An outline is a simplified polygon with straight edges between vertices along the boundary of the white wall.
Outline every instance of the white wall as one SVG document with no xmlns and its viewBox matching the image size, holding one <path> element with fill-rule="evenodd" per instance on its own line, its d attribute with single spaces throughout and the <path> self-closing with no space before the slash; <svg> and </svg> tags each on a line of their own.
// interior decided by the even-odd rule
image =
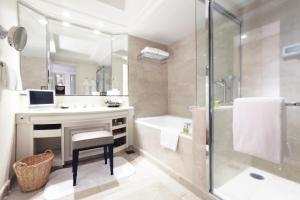
<svg viewBox="0 0 300 200">
<path fill-rule="evenodd" d="M 2 83 L 0 86 L 0 150 L 1 154 L 0 159 L 0 199 L 2 194 L 4 186 L 8 183 L 11 166 L 11 164 L 14 160 L 14 150 L 15 124 L 15 113 L 19 108 L 19 97 L 18 92 L 10 90 L 5 89 L 5 87 Z M 21 89 L 20 68 L 19 54 L 13 49 L 9 46 L 7 40 L 0 40 L 0 60 L 6 62 L 9 69 L 8 72 L 10 81 L 7 88 L 16 89 Z M 0 25 L 7 29 L 14 25 L 17 25 L 17 13 L 16 0 L 0 0 Z"/>
</svg>

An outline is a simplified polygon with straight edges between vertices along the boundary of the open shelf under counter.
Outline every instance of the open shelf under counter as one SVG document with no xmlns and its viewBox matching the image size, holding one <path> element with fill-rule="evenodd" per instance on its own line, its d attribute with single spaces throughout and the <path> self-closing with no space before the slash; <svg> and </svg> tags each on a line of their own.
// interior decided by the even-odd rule
<svg viewBox="0 0 300 200">
<path fill-rule="evenodd" d="M 61 129 L 57 129 L 59 130 L 34 130 L 33 133 L 33 137 L 36 138 L 46 138 L 57 137 L 61 137 L 62 135 Z"/>
<path fill-rule="evenodd" d="M 114 139 L 116 139 L 127 136 L 127 135 L 126 131 L 125 133 L 114 135 Z"/>
<path fill-rule="evenodd" d="M 127 127 L 127 124 L 124 124 L 120 125 L 112 126 L 112 130 L 115 130 Z"/>
</svg>

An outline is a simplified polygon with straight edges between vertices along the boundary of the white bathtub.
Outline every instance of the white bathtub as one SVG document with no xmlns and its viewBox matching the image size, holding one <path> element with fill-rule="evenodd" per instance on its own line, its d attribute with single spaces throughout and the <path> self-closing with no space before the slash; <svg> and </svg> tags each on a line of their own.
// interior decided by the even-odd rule
<svg viewBox="0 0 300 200">
<path fill-rule="evenodd" d="M 162 128 L 167 127 L 178 129 L 179 133 L 183 132 L 184 123 L 187 122 L 192 123 L 191 119 L 165 115 L 167 116 L 159 116 L 143 118 L 137 118 L 134 123 L 133 142 L 134 147 L 138 149 L 141 154 L 144 155 L 164 170 L 183 184 L 197 191 L 202 182 L 202 177 L 205 177 L 200 169 L 201 168 L 205 169 L 206 165 L 206 161 L 205 140 L 201 141 L 202 135 L 206 135 L 205 131 L 201 132 L 199 131 L 195 133 L 188 135 L 180 134 L 179 140 L 176 152 L 170 150 L 162 147 L 160 144 L 160 136 Z M 195 140 L 194 141 L 194 137 L 199 139 Z"/>
<path fill-rule="evenodd" d="M 180 136 L 190 138 L 192 137 L 192 119 L 187 118 L 183 118 L 169 115 L 163 115 L 165 116 L 160 116 L 141 118 L 137 118 L 135 121 L 135 123 L 140 124 L 153 128 L 162 130 L 162 128 L 168 127 L 177 129 L 180 134 Z M 191 124 L 189 132 L 189 135 L 187 135 L 183 134 L 183 130 L 184 126 L 185 123 L 189 123 Z"/>
</svg>

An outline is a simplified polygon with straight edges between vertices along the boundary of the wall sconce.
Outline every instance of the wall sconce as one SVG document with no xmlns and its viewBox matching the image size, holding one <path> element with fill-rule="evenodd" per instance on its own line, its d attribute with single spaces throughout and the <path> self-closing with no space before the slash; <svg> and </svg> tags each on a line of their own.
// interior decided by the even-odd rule
<svg viewBox="0 0 300 200">
<path fill-rule="evenodd" d="M 18 26 L 14 26 L 7 31 L 0 25 L 0 39 L 4 39 L 7 37 L 9 45 L 13 47 L 14 49 L 18 51 L 22 51 L 25 47 L 27 42 L 27 32 L 25 28 L 23 27 Z"/>
</svg>

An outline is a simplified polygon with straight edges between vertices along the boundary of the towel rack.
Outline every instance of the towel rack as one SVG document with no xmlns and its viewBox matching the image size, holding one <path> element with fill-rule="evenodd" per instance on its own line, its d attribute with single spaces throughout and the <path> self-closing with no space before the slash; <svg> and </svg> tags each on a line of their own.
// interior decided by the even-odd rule
<svg viewBox="0 0 300 200">
<path fill-rule="evenodd" d="M 300 106 L 300 102 L 289 102 L 284 104 L 287 106 Z"/>
</svg>

